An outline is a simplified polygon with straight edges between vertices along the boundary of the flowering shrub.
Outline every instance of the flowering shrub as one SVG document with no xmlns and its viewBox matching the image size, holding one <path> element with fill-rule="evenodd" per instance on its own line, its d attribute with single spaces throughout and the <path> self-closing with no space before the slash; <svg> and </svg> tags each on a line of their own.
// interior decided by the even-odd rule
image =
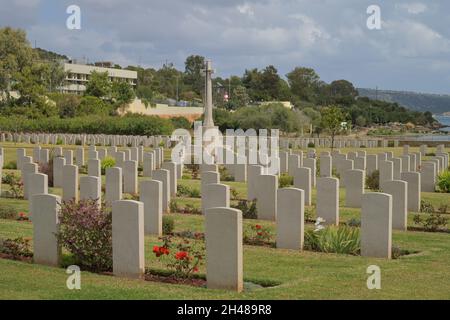
<svg viewBox="0 0 450 320">
<path fill-rule="evenodd" d="M 244 232 L 244 243 L 254 245 L 266 245 L 271 244 L 273 240 L 273 236 L 269 229 L 269 228 L 263 226 L 258 224 L 254 225 L 253 224 L 250 228 L 246 228 Z"/>
<path fill-rule="evenodd" d="M 23 182 L 19 177 L 12 173 L 6 173 L 2 179 L 3 183 L 8 185 L 9 187 L 8 196 L 17 199 L 23 199 L 24 195 Z"/>
<path fill-rule="evenodd" d="M 57 236 L 61 244 L 65 248 L 74 256 L 77 265 L 91 271 L 97 272 L 104 271 L 110 271 L 112 268 L 112 216 L 110 210 L 105 206 L 99 208 L 96 201 L 90 200 L 83 200 L 78 203 L 71 201 L 61 203 L 60 220 L 60 229 Z"/>
<path fill-rule="evenodd" d="M 190 278 L 195 273 L 199 271 L 199 267 L 203 264 L 204 256 L 204 247 L 199 241 L 191 241 L 185 238 L 182 238 L 175 242 L 171 236 L 166 236 L 161 238 L 163 244 L 160 246 L 153 246 L 153 252 L 160 261 L 166 265 L 166 267 L 174 272 L 174 276 L 180 278 Z"/>
<path fill-rule="evenodd" d="M 30 249 L 30 244 L 31 238 L 17 238 L 15 239 L 10 239 L 0 240 L 0 253 L 10 256 L 12 259 L 17 260 L 21 258 L 28 258 L 34 256 Z"/>
<path fill-rule="evenodd" d="M 29 217 L 28 217 L 27 213 L 23 212 L 19 212 L 17 216 L 17 220 L 20 221 L 29 221 Z"/>
</svg>

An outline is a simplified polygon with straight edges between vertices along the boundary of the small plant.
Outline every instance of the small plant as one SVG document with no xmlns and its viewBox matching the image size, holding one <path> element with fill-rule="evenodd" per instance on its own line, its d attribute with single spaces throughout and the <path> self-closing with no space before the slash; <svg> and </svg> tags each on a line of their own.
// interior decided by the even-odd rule
<svg viewBox="0 0 450 320">
<path fill-rule="evenodd" d="M 427 231 L 431 232 L 435 232 L 446 229 L 448 222 L 448 218 L 441 215 L 441 213 L 431 213 L 430 215 L 422 219 L 422 215 L 418 214 L 414 215 L 413 220 L 415 224 L 420 225 Z"/>
<path fill-rule="evenodd" d="M 268 228 L 258 224 L 250 226 L 250 228 L 246 228 L 244 232 L 244 240 L 243 238 L 244 243 L 252 245 L 267 245 L 272 243 L 273 241 L 273 235 Z"/>
<path fill-rule="evenodd" d="M 19 237 L 21 238 L 12 239 L 0 240 L 0 253 L 10 256 L 14 260 L 19 260 L 22 258 L 29 258 L 33 256 L 30 247 L 30 238 L 25 238 Z"/>
<path fill-rule="evenodd" d="M 23 182 L 19 177 L 12 173 L 7 173 L 2 179 L 3 183 L 8 185 L 9 186 L 9 190 L 7 193 L 8 196 L 12 198 L 19 199 L 23 199 L 24 195 Z"/>
<path fill-rule="evenodd" d="M 17 170 L 17 165 L 16 161 L 10 161 L 2 167 L 4 168 L 2 169 L 11 170 Z"/>
<path fill-rule="evenodd" d="M 376 170 L 374 171 L 366 177 L 366 187 L 371 190 L 378 191 L 380 188 L 379 179 L 380 175 L 379 170 Z"/>
<path fill-rule="evenodd" d="M 75 144 L 75 145 L 80 146 L 82 145 L 82 143 L 81 139 L 76 139 Z"/>
<path fill-rule="evenodd" d="M 306 249 L 319 252 L 358 255 L 360 252 L 360 238 L 359 229 L 346 226 L 329 226 L 305 232 L 305 247 Z"/>
<path fill-rule="evenodd" d="M 447 214 L 449 207 L 449 205 L 443 204 L 441 204 L 438 209 L 437 211 L 441 214 Z"/>
<path fill-rule="evenodd" d="M 234 188 L 230 188 L 231 201 L 232 200 L 239 200 L 240 196 L 239 192 Z"/>
<path fill-rule="evenodd" d="M 220 180 L 223 181 L 233 181 L 235 180 L 233 176 L 229 174 L 229 173 L 226 167 L 222 166 L 219 167 Z"/>
<path fill-rule="evenodd" d="M 57 138 L 56 144 L 58 145 L 62 145 L 63 144 L 63 140 L 61 138 Z M 81 140 L 80 143 L 81 145 Z"/>
<path fill-rule="evenodd" d="M 112 157 L 105 157 L 101 162 L 101 169 L 102 175 L 105 175 L 106 173 L 106 169 L 111 168 L 113 168 L 116 164 L 116 160 Z"/>
<path fill-rule="evenodd" d="M 170 203 L 169 204 L 170 212 L 175 213 L 179 212 L 179 208 L 178 203 L 175 199 L 171 199 Z"/>
<path fill-rule="evenodd" d="M 17 215 L 17 221 L 29 221 L 29 217 L 28 217 L 27 213 L 23 212 L 19 212 Z"/>
<path fill-rule="evenodd" d="M 434 206 L 429 202 L 425 200 L 421 200 L 420 207 L 420 211 L 424 213 L 431 213 L 435 212 Z"/>
<path fill-rule="evenodd" d="M 15 207 L 8 205 L 2 205 L 0 208 L 0 219 L 8 219 L 12 220 L 17 219 L 17 212 L 15 208 Z"/>
<path fill-rule="evenodd" d="M 314 214 L 314 210 L 313 209 L 309 209 L 307 207 L 304 211 L 304 220 L 307 222 L 313 221 Z"/>
<path fill-rule="evenodd" d="M 192 179 L 197 180 L 199 176 L 200 166 L 197 164 L 193 164 L 188 166 L 191 170 L 192 175 Z"/>
<path fill-rule="evenodd" d="M 309 147 L 307 148 L 315 148 L 315 143 L 311 142 L 309 142 L 307 146 Z"/>
<path fill-rule="evenodd" d="M 166 267 L 174 272 L 174 276 L 178 278 L 190 278 L 193 274 L 197 273 L 204 260 L 204 252 L 205 250 L 202 243 L 197 241 L 191 241 L 185 237 L 175 242 L 172 237 L 166 236 L 161 238 L 162 242 L 163 242 L 161 246 L 153 246 L 153 252 L 158 259 L 166 265 Z"/>
<path fill-rule="evenodd" d="M 448 170 L 446 170 L 438 176 L 438 180 L 437 184 L 440 191 L 444 193 L 450 193 L 450 171 Z"/>
<path fill-rule="evenodd" d="M 76 264 L 85 269 L 96 272 L 105 271 L 110 271 L 112 268 L 112 215 L 110 209 L 105 206 L 99 207 L 96 201 L 92 200 L 83 200 L 78 203 L 73 201 L 63 202 L 59 216 L 60 222 L 60 228 L 57 237 L 63 247 L 67 249 L 73 256 Z"/>
<path fill-rule="evenodd" d="M 281 175 L 279 179 L 279 188 L 284 188 L 288 187 L 293 186 L 294 181 L 293 177 L 290 176 L 284 173 L 284 174 Z"/>
<path fill-rule="evenodd" d="M 244 200 L 240 200 L 236 206 L 233 206 L 233 208 L 238 209 L 242 211 L 243 217 L 245 219 L 257 219 L 257 205 L 256 207 L 257 200 L 250 201 Z"/>
<path fill-rule="evenodd" d="M 201 191 L 196 188 L 190 187 L 183 185 L 179 185 L 177 189 L 177 196 L 180 197 L 199 198 L 201 197 L 200 192 Z"/>
<path fill-rule="evenodd" d="M 360 220 L 355 218 L 352 218 L 346 222 L 347 226 L 352 227 L 361 227 L 361 222 Z"/>
<path fill-rule="evenodd" d="M 164 235 L 170 235 L 173 233 L 175 226 L 175 220 L 171 217 L 167 216 L 163 216 L 162 226 L 162 230 Z"/>
</svg>

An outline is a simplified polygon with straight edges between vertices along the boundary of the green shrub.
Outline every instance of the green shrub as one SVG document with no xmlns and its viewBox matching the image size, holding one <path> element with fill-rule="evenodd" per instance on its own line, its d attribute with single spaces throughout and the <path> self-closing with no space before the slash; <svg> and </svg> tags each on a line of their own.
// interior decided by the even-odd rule
<svg viewBox="0 0 450 320">
<path fill-rule="evenodd" d="M 440 191 L 446 193 L 450 193 L 450 171 L 448 170 L 446 170 L 438 176 L 438 181 L 437 185 L 438 185 Z"/>
<path fill-rule="evenodd" d="M 17 165 L 16 161 L 10 161 L 2 167 L 4 168 L 2 169 L 11 170 L 17 170 Z"/>
<path fill-rule="evenodd" d="M 310 142 L 309 144 L 308 142 L 308 148 L 315 148 L 315 143 Z"/>
<path fill-rule="evenodd" d="M 15 208 L 15 207 L 8 205 L 4 205 L 0 206 L 0 219 L 9 219 L 13 220 L 17 219 L 17 211 Z"/>
<path fill-rule="evenodd" d="M 162 227 L 163 235 L 169 235 L 173 233 L 175 226 L 175 221 L 173 217 L 165 216 L 163 216 Z"/>
<path fill-rule="evenodd" d="M 379 177 L 380 175 L 379 170 L 376 170 L 366 177 L 366 187 L 371 190 L 378 191 L 380 188 L 379 181 Z"/>
<path fill-rule="evenodd" d="M 329 226 L 319 231 L 310 230 L 305 233 L 305 248 L 314 251 L 330 253 L 357 255 L 360 253 L 360 233 L 359 229 L 346 226 L 341 226 L 337 227 L 333 226 Z"/>
<path fill-rule="evenodd" d="M 199 198 L 201 197 L 199 189 L 183 185 L 179 185 L 177 189 L 177 196 L 180 197 Z"/>
<path fill-rule="evenodd" d="M 431 213 L 435 212 L 435 209 L 433 205 L 429 202 L 425 200 L 421 200 L 420 207 L 420 211 L 424 213 Z"/>
<path fill-rule="evenodd" d="M 242 211 L 243 218 L 246 219 L 257 219 L 257 205 L 256 207 L 257 200 L 250 201 L 246 200 L 240 200 L 236 206 L 231 206 L 234 208 Z"/>
<path fill-rule="evenodd" d="M 106 172 L 106 169 L 115 167 L 116 163 L 116 160 L 112 157 L 108 157 L 110 156 L 106 157 L 101 161 L 101 171 L 104 176 Z"/>
<path fill-rule="evenodd" d="M 2 177 L 2 181 L 3 183 L 8 185 L 9 187 L 9 191 L 7 191 L 7 196 L 17 199 L 22 199 L 24 195 L 23 182 L 19 177 L 12 173 L 7 173 Z"/>
<path fill-rule="evenodd" d="M 229 174 L 229 173 L 226 167 L 222 166 L 219 167 L 220 180 L 223 181 L 233 181 L 235 180 L 233 176 Z"/>
<path fill-rule="evenodd" d="M 288 187 L 293 186 L 294 180 L 293 182 L 293 177 L 290 176 L 284 173 L 280 176 L 279 181 L 279 188 L 284 188 Z"/>
<path fill-rule="evenodd" d="M 361 226 L 361 222 L 360 220 L 355 218 L 352 218 L 346 222 L 347 226 L 352 227 L 359 227 Z"/>
<path fill-rule="evenodd" d="M 413 220 L 415 224 L 420 225 L 426 230 L 432 232 L 437 232 L 437 231 L 446 229 L 446 227 L 448 223 L 448 218 L 441 215 L 441 213 L 431 213 L 430 215 L 425 217 L 426 218 L 422 218 L 423 215 L 418 214 L 414 215 Z"/>
</svg>

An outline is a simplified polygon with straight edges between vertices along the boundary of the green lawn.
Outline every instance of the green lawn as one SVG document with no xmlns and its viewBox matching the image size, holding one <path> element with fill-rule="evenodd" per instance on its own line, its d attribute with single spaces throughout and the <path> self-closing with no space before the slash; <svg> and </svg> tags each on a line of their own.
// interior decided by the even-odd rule
<svg viewBox="0 0 450 320">
<path fill-rule="evenodd" d="M 126 279 L 83 272 L 81 280 L 81 291 L 71 291 L 66 288 L 67 273 L 61 268 L 55 268 L 15 261 L 0 259 L 0 299 L 235 299 L 239 300 L 246 299 L 450 299 L 450 234 L 442 233 L 412 232 L 403 232 L 393 231 L 393 244 L 403 249 L 420 252 L 394 260 L 375 259 L 334 254 L 315 253 L 307 251 L 301 252 L 260 247 L 244 246 L 244 279 L 253 282 L 269 281 L 280 284 L 276 287 L 247 290 L 242 293 L 238 293 L 180 285 L 166 284 Z M 33 237 L 32 223 L 0 219 L 0 238 Z M 202 216 L 192 215 L 170 214 L 175 220 L 175 231 L 204 231 L 204 220 Z M 366 270 L 369 265 L 377 265 L 381 268 L 382 290 L 369 290 L 366 286 L 367 277 Z M 151 252 L 152 246 L 159 241 L 154 237 L 145 237 L 146 266 L 152 268 L 162 268 Z M 435 207 L 450 202 L 450 196 L 445 194 L 431 193 L 423 193 L 422 198 L 432 203 Z M 28 202 L 23 200 L 0 198 L 0 206 L 11 205 L 19 211 L 28 211 Z M 340 216 L 343 221 L 360 216 L 360 210 L 341 207 Z M 266 221 L 244 220 L 244 228 L 258 223 L 268 227 L 275 233 L 275 223 Z M 246 198 L 246 184 L 232 182 L 226 183 L 236 189 L 241 197 Z M 15 146 L 9 144 L 6 148 L 6 162 L 15 159 Z M 200 189 L 200 180 L 183 180 L 178 184 Z M 191 204 L 199 208 L 200 199 L 177 199 L 180 205 Z M 345 189 L 340 189 L 340 203 L 344 205 Z M 367 149 L 368 153 L 379 153 L 382 149 Z M 401 153 L 402 148 L 388 148 L 397 154 Z M 50 189 L 53 194 L 61 194 L 61 189 Z M 412 213 L 408 220 L 408 226 L 413 226 Z M 313 204 L 317 193 L 313 190 Z M 200 272 L 204 273 L 206 268 L 202 267 Z M 6 190 L 7 186 L 3 185 L 1 189 Z M 351 150 L 343 149 L 346 153 Z"/>
</svg>

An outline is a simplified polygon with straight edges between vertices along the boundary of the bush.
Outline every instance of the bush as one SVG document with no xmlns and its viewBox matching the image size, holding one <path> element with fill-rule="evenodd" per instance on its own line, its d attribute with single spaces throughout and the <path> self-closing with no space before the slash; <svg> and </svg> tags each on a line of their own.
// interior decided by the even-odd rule
<svg viewBox="0 0 450 320">
<path fill-rule="evenodd" d="M 112 215 L 110 210 L 105 206 L 99 208 L 96 201 L 90 200 L 83 200 L 78 203 L 73 201 L 63 202 L 59 216 L 60 220 L 60 229 L 57 236 L 62 246 L 68 250 L 73 256 L 76 264 L 83 268 L 93 272 L 110 271 L 112 268 Z"/>
<path fill-rule="evenodd" d="M 179 185 L 177 189 L 177 196 L 180 197 L 199 198 L 201 197 L 200 192 L 201 191 L 196 188 L 195 188 L 183 185 Z"/>
<path fill-rule="evenodd" d="M 308 142 L 308 148 L 315 148 L 315 143 L 310 142 L 309 144 Z"/>
<path fill-rule="evenodd" d="M 17 170 L 17 165 L 16 161 L 11 161 L 9 162 L 3 166 L 3 169 L 10 170 Z"/>
<path fill-rule="evenodd" d="M 106 173 L 106 169 L 114 167 L 116 164 L 116 160 L 112 157 L 108 157 L 110 156 L 106 157 L 101 161 L 101 169 L 102 175 L 105 175 Z"/>
<path fill-rule="evenodd" d="M 347 226 L 352 227 L 361 227 L 361 222 L 360 220 L 355 218 L 352 218 L 346 222 Z"/>
<path fill-rule="evenodd" d="M 438 176 L 438 181 L 437 185 L 438 185 L 440 191 L 446 193 L 450 193 L 450 171 L 448 170 L 446 170 Z"/>
<path fill-rule="evenodd" d="M 379 180 L 379 176 L 380 176 L 379 170 L 376 170 L 366 177 L 366 187 L 371 190 L 377 191 L 380 190 Z"/>
<path fill-rule="evenodd" d="M 9 190 L 7 193 L 8 196 L 12 198 L 18 199 L 22 199 L 24 197 L 23 188 L 23 182 L 19 177 L 12 173 L 8 173 L 2 177 L 2 181 L 3 183 L 8 185 L 9 186 Z"/>
<path fill-rule="evenodd" d="M 330 226 L 318 231 L 310 230 L 305 233 L 305 247 L 309 250 L 328 253 L 332 253 L 356 255 L 360 254 L 360 233 L 358 228 L 343 226 L 336 227 L 334 226 Z"/>
<path fill-rule="evenodd" d="M 250 201 L 246 200 L 240 200 L 237 206 L 231 206 L 234 208 L 242 211 L 242 214 L 244 219 L 257 219 L 257 208 L 256 206 L 257 200 Z"/>
<path fill-rule="evenodd" d="M 10 256 L 12 259 L 17 260 L 24 257 L 27 258 L 34 256 L 30 248 L 30 239 L 26 238 L 17 238 L 15 239 L 10 239 L 0 240 L 0 253 Z"/>
<path fill-rule="evenodd" d="M 435 211 L 434 206 L 429 202 L 425 200 L 421 200 L 420 207 L 420 211 L 424 213 L 434 213 Z"/>
<path fill-rule="evenodd" d="M 13 220 L 17 219 L 17 211 L 15 208 L 15 207 L 8 205 L 4 205 L 0 206 L 0 219 L 8 219 Z"/>
<path fill-rule="evenodd" d="M 162 237 L 163 242 L 161 246 L 153 246 L 153 252 L 160 261 L 166 265 L 166 267 L 174 272 L 175 277 L 184 278 L 190 278 L 195 273 L 199 272 L 199 267 L 203 264 L 205 253 L 205 249 L 202 242 L 195 241 L 191 241 L 187 238 L 183 238 L 175 240 L 169 236 Z"/>
<path fill-rule="evenodd" d="M 175 226 L 175 220 L 171 217 L 167 216 L 163 216 L 162 226 L 162 230 L 164 235 L 169 235 L 173 233 Z"/>
<path fill-rule="evenodd" d="M 279 188 L 284 188 L 288 187 L 293 186 L 294 181 L 293 177 L 290 176 L 286 174 L 282 174 L 279 179 Z"/>
<path fill-rule="evenodd" d="M 426 230 L 432 232 L 437 232 L 437 231 L 446 229 L 446 227 L 448 223 L 448 218 L 441 215 L 441 213 L 431 213 L 430 215 L 422 219 L 422 215 L 418 214 L 414 215 L 413 219 L 414 223 L 420 225 Z"/>
<path fill-rule="evenodd" d="M 89 115 L 88 116 L 64 119 L 57 117 L 53 117 L 34 119 L 28 119 L 13 117 L 0 117 L 0 127 L 2 131 L 19 132 L 61 133 L 62 132 L 70 134 L 102 134 L 125 135 L 155 136 L 158 135 L 171 135 L 174 129 L 173 125 L 169 120 L 154 116 L 148 116 L 133 114 L 128 114 L 122 117 L 104 116 Z"/>
<path fill-rule="evenodd" d="M 229 174 L 229 173 L 226 167 L 222 166 L 219 167 L 220 180 L 223 181 L 233 181 L 235 180 L 233 176 Z"/>
<path fill-rule="evenodd" d="M 248 228 L 247 227 L 244 231 L 244 235 L 243 240 L 245 244 L 256 245 L 270 245 L 273 240 L 273 235 L 267 227 L 263 227 L 262 225 L 256 224 L 258 225 L 253 225 Z"/>
</svg>

